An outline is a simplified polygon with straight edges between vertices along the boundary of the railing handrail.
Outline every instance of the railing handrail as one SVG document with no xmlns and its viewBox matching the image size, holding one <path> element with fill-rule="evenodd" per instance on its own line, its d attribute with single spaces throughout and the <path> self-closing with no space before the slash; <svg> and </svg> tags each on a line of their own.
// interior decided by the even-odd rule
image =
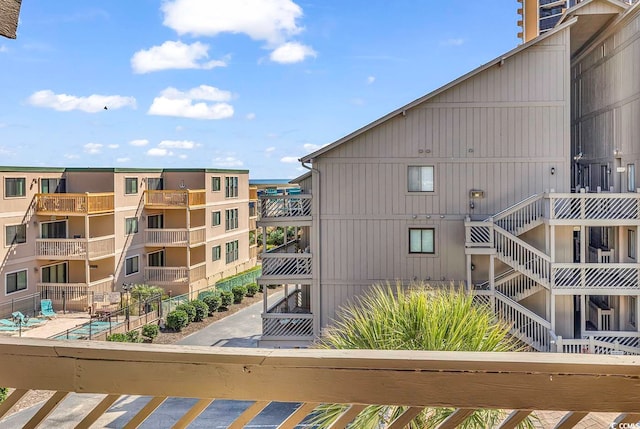
<svg viewBox="0 0 640 429">
<path fill-rule="evenodd" d="M 500 292 L 496 290 L 495 295 L 496 299 L 513 308 L 517 311 L 525 315 L 537 323 L 548 329 L 551 329 L 551 323 L 538 315 L 527 308 L 516 302 Z"/>
<path fill-rule="evenodd" d="M 504 229 L 494 224 L 494 231 L 504 236 L 508 239 L 514 242 L 520 246 L 533 253 L 545 261 L 549 263 L 551 262 L 551 258 L 548 255 L 527 243 L 510 233 Z"/>
<path fill-rule="evenodd" d="M 534 194 L 523 200 L 501 211 L 486 219 L 485 218 L 485 222 L 493 219 L 494 222 L 503 218 L 534 202 L 543 198 L 543 194 Z"/>
<path fill-rule="evenodd" d="M 263 259 L 274 259 L 278 258 L 291 259 L 312 259 L 312 253 L 263 253 L 262 256 Z"/>
<path fill-rule="evenodd" d="M 637 357 L 619 356 L 542 354 L 538 353 L 483 353 L 370 350 L 323 350 L 251 349 L 204 347 L 185 348 L 181 346 L 88 341 L 74 342 L 10 337 L 0 339 L 0 360 L 11 364 L 12 371 L 0 371 L 0 385 L 21 389 L 163 397 L 215 398 L 286 402 L 384 404 L 425 408 L 434 406 L 459 408 L 520 409 L 559 410 L 587 410 L 593 412 L 640 412 L 640 402 L 628 399 L 637 396 L 637 380 L 640 375 Z M 103 375 L 112 371 L 136 377 L 118 377 L 117 382 Z M 159 377 L 174 369 L 181 377 Z M 510 389 L 494 388 L 491 395 L 486 394 L 487 387 L 499 385 Z M 216 373 L 216 383 L 201 383 Z M 558 383 L 566 388 L 552 389 L 550 383 Z M 306 383 L 291 383 L 291 380 L 313 380 Z M 584 394 L 574 395 L 566 393 L 578 391 Z M 380 385 L 391 386 L 380 390 Z"/>
<path fill-rule="evenodd" d="M 618 193 L 603 192 L 599 193 L 544 193 L 543 195 L 545 199 L 571 198 L 572 199 L 612 199 L 616 198 L 625 199 L 640 199 L 640 194 L 631 192 L 623 193 Z"/>
<path fill-rule="evenodd" d="M 288 319 L 313 319 L 314 315 L 310 313 L 262 313 L 262 319 L 281 319 L 283 318 Z"/>
<path fill-rule="evenodd" d="M 263 195 L 259 196 L 259 200 L 264 200 L 285 199 L 310 199 L 312 198 L 312 194 L 304 193 L 300 194 L 292 195 L 271 195 L 273 196 Z"/>
<path fill-rule="evenodd" d="M 113 196 L 116 194 L 113 192 L 87 192 L 85 193 L 37 193 L 36 196 L 38 198 L 44 198 L 42 197 L 51 198 L 62 198 L 69 197 L 67 198 L 90 197 L 109 196 Z"/>
<path fill-rule="evenodd" d="M 551 268 L 554 269 L 630 269 L 640 269 L 640 263 L 563 263 L 555 262 L 551 264 Z"/>
</svg>

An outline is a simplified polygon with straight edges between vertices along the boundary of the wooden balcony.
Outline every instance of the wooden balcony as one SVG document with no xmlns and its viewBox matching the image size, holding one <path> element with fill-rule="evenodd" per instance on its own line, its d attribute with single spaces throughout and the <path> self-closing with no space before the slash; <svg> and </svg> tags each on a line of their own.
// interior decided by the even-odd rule
<svg viewBox="0 0 640 429">
<path fill-rule="evenodd" d="M 636 294 L 640 292 L 640 264 L 634 263 L 551 263 L 551 286 L 555 294 L 568 294 L 583 293 L 587 291 L 596 291 L 601 288 L 606 289 L 606 295 L 616 294 L 623 295 L 631 293 Z"/>
<path fill-rule="evenodd" d="M 57 260 L 86 260 L 84 259 L 95 260 L 115 255 L 115 235 L 105 237 L 70 239 L 36 239 L 36 259 Z"/>
<path fill-rule="evenodd" d="M 108 213 L 114 211 L 114 193 L 110 192 L 106 193 L 87 193 L 83 194 L 79 193 L 49 194 L 36 194 L 36 206 L 35 210 L 37 215 L 68 215 L 66 216 Z"/>
<path fill-rule="evenodd" d="M 262 254 L 262 274 L 259 280 L 266 281 L 281 281 L 285 282 L 291 280 L 310 280 L 312 277 L 312 255 L 309 253 L 269 253 Z"/>
<path fill-rule="evenodd" d="M 11 370 L 0 371 L 0 385 L 16 389 L 0 406 L 0 418 L 30 390 L 48 390 L 56 392 L 48 401 L 38 404 L 38 411 L 29 415 L 26 427 L 55 427 L 54 419 L 62 418 L 69 427 L 137 427 L 158 409 L 158 418 L 175 427 L 186 427 L 191 423 L 211 426 L 209 407 L 215 399 L 251 401 L 229 420 L 233 428 L 245 427 L 271 403 L 294 403 L 281 414 L 273 427 L 294 428 L 321 403 L 335 403 L 347 405 L 335 427 L 345 427 L 369 404 L 382 404 L 407 407 L 403 415 L 386 427 L 402 428 L 422 410 L 431 407 L 447 407 L 456 410 L 439 428 L 455 428 L 462 424 L 471 411 L 482 409 L 512 410 L 501 427 L 512 427 L 531 414 L 544 415 L 540 410 L 561 411 L 552 424 L 562 419 L 561 428 L 574 427 L 590 413 L 617 413 L 601 416 L 607 423 L 636 423 L 640 418 L 640 402 L 637 397 L 640 369 L 634 356 L 573 355 L 529 353 L 478 353 L 410 351 L 252 349 L 139 344 L 89 341 L 61 341 L 25 338 L 0 338 L 0 365 Z M 188 398 L 181 407 L 162 405 L 168 398 Z M 79 398 L 72 414 L 63 400 L 68 396 Z M 134 401 L 146 403 L 137 407 L 121 406 Z M 151 398 L 126 397 L 140 394 Z"/>
<path fill-rule="evenodd" d="M 281 224 L 303 226 L 310 226 L 312 219 L 312 200 L 310 194 L 300 194 L 296 195 L 283 195 L 261 196 L 259 205 L 260 219 L 257 226 L 268 226 Z"/>
<path fill-rule="evenodd" d="M 597 226 L 630 225 L 640 225 L 640 194 L 634 193 L 571 193 L 567 194 L 555 193 L 545 194 L 549 223 L 557 225 L 568 225 L 585 224 Z"/>
<path fill-rule="evenodd" d="M 145 267 L 145 281 L 153 285 L 167 286 L 172 285 L 188 285 L 206 277 L 206 262 L 189 267 Z"/>
<path fill-rule="evenodd" d="M 260 340 L 261 346 L 286 344 L 291 346 L 292 342 L 296 342 L 301 346 L 308 346 L 314 338 L 314 318 L 309 309 L 302 307 L 302 291 L 296 288 L 290 293 L 274 304 L 262 314 L 262 335 Z"/>
<path fill-rule="evenodd" d="M 178 247 L 193 247 L 205 244 L 206 242 L 206 227 L 197 227 L 199 228 L 181 229 L 170 229 L 166 228 L 158 229 L 145 229 L 146 245 L 149 246 Z"/>
<path fill-rule="evenodd" d="M 112 275 L 110 277 L 89 283 L 36 283 L 37 289 L 43 299 L 51 299 L 55 308 L 64 308 L 74 311 L 86 311 L 92 304 L 92 297 L 93 293 L 97 293 L 112 292 L 114 280 Z"/>
<path fill-rule="evenodd" d="M 206 205 L 206 190 L 147 190 L 145 193 L 145 207 L 152 209 L 171 209 L 194 208 Z"/>
</svg>

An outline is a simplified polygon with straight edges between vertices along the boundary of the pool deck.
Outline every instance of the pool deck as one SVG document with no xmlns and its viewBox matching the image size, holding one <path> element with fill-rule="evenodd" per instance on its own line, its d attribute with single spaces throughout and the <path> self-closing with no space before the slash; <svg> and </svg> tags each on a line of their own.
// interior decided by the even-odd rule
<svg viewBox="0 0 640 429">
<path fill-rule="evenodd" d="M 88 313 L 68 313 L 66 314 L 60 314 L 55 318 L 48 320 L 42 325 L 24 330 L 22 332 L 22 337 L 41 338 L 48 338 L 63 333 L 67 330 L 91 321 Z M 19 336 L 18 332 L 10 334 L 13 336 Z"/>
</svg>

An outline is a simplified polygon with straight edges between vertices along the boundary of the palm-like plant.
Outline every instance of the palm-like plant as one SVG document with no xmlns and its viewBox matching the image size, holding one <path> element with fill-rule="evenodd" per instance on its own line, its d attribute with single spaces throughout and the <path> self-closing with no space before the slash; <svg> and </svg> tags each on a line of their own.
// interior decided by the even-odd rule
<svg viewBox="0 0 640 429">
<path fill-rule="evenodd" d="M 314 348 L 341 349 L 404 350 L 461 351 L 517 351 L 522 349 L 518 341 L 509 335 L 509 326 L 496 318 L 489 308 L 473 304 L 473 296 L 451 289 L 435 289 L 423 284 L 417 284 L 405 289 L 398 285 L 395 290 L 389 286 L 376 286 L 355 304 L 342 308 L 338 323 L 327 329 Z M 369 406 L 357 416 L 352 424 L 353 428 L 372 429 L 384 428 L 402 414 L 406 408 L 394 406 Z M 494 427 L 502 421 L 506 413 L 500 410 L 482 410 L 472 414 L 460 427 L 467 428 L 481 428 Z M 408 427 L 412 429 L 438 427 L 455 409 L 429 408 L 416 417 Z M 329 427 L 347 407 L 341 404 L 325 404 L 316 409 L 312 423 L 320 428 Z M 532 420 L 526 420 L 521 427 L 533 427 Z"/>
</svg>

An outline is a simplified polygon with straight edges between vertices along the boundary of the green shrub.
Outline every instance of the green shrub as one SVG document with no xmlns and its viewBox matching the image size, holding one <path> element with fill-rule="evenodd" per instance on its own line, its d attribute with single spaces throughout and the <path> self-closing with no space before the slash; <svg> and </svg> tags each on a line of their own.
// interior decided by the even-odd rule
<svg viewBox="0 0 640 429">
<path fill-rule="evenodd" d="M 167 315 L 166 324 L 167 327 L 175 331 L 180 331 L 189 324 L 189 317 L 185 310 L 179 309 L 181 310 L 175 309 L 177 310 L 172 311 Z"/>
<path fill-rule="evenodd" d="M 0 390 L 0 403 L 4 401 L 6 398 L 8 394 L 8 388 L 4 387 L 1 387 Z"/>
<path fill-rule="evenodd" d="M 188 316 L 188 324 L 194 321 L 196 316 L 196 309 L 190 302 L 186 302 L 176 306 L 176 310 L 183 310 Z"/>
<path fill-rule="evenodd" d="M 246 295 L 249 297 L 253 297 L 260 289 L 257 283 L 251 283 L 246 286 L 247 291 Z"/>
<path fill-rule="evenodd" d="M 237 304 L 241 303 L 243 299 L 247 293 L 247 288 L 244 286 L 234 286 L 231 291 L 232 291 L 233 297 L 233 302 Z"/>
<path fill-rule="evenodd" d="M 153 341 L 159 334 L 159 326 L 156 324 L 147 324 L 142 327 L 142 336 L 151 341 Z"/>
<path fill-rule="evenodd" d="M 140 332 L 136 330 L 132 331 L 130 331 L 125 334 L 126 338 L 126 342 L 135 343 L 137 343 L 142 342 L 142 338 L 140 336 Z"/>
<path fill-rule="evenodd" d="M 221 303 L 220 308 L 224 309 L 228 309 L 233 302 L 234 298 L 234 294 L 230 291 L 221 291 L 220 295 L 221 299 Z"/>
<path fill-rule="evenodd" d="M 199 322 L 203 320 L 208 316 L 209 308 L 207 304 L 206 304 L 201 300 L 194 300 L 189 303 L 196 309 L 196 314 L 194 318 L 194 322 Z"/>
<path fill-rule="evenodd" d="M 108 335 L 106 339 L 107 341 L 114 342 L 129 342 L 127 338 L 127 335 L 123 333 L 113 333 L 115 334 Z"/>
<path fill-rule="evenodd" d="M 206 296 L 205 296 L 203 300 L 206 305 L 207 303 L 209 314 L 211 315 L 216 312 L 221 305 L 221 297 L 219 293 L 213 293 L 213 294 Z"/>
</svg>

